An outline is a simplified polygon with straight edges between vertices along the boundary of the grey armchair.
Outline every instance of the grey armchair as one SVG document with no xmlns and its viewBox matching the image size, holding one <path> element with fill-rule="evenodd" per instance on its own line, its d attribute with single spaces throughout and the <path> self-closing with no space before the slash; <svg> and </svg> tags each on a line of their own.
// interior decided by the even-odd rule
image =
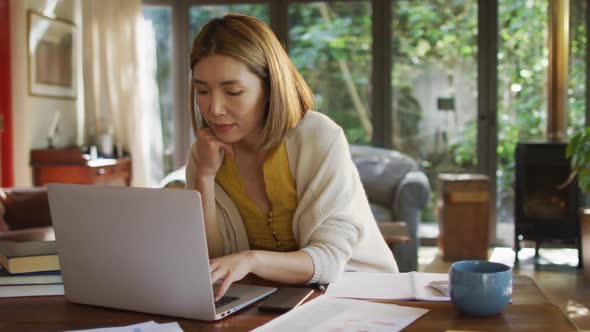
<svg viewBox="0 0 590 332">
<path fill-rule="evenodd" d="M 419 168 L 415 160 L 408 156 L 397 151 L 366 146 L 351 145 L 350 149 L 353 161 L 357 167 L 374 215 L 378 222 L 397 221 L 402 221 L 406 223 L 411 240 L 407 243 L 391 246 L 401 272 L 416 271 L 418 266 L 418 249 L 419 245 L 418 228 L 420 224 L 422 211 L 427 205 L 430 198 L 430 185 L 427 177 Z"/>
<path fill-rule="evenodd" d="M 429 182 L 425 174 L 419 170 L 417 163 L 410 157 L 396 151 L 366 146 L 351 145 L 350 149 L 353 161 L 357 167 L 374 215 L 378 222 L 397 221 L 405 221 L 409 235 L 411 239 L 409 242 L 390 246 L 397 261 L 400 272 L 415 271 L 417 267 L 417 254 L 419 245 L 418 230 L 422 211 L 428 203 L 430 196 L 430 187 Z M 172 188 L 184 188 L 185 180 L 185 169 L 183 167 L 166 176 L 161 183 L 161 187 Z"/>
</svg>

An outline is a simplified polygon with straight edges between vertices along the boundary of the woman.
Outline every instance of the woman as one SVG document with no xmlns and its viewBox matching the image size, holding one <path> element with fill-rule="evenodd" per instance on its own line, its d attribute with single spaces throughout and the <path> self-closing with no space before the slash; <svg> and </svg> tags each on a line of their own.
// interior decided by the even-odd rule
<svg viewBox="0 0 590 332">
<path fill-rule="evenodd" d="M 328 283 L 337 279 L 343 270 L 397 272 L 397 265 L 374 220 L 357 171 L 351 160 L 348 145 L 342 129 L 324 115 L 310 111 L 313 105 L 313 95 L 269 27 L 257 19 L 245 15 L 229 14 L 222 18 L 209 21 L 195 39 L 190 58 L 192 74 L 191 93 L 192 123 L 196 139 L 190 151 L 186 170 L 187 188 L 199 191 L 202 199 L 213 283 L 222 282 L 215 296 L 218 301 L 232 283 L 251 273 L 266 279 L 289 284 Z M 203 125 L 197 125 L 195 102 Z"/>
</svg>

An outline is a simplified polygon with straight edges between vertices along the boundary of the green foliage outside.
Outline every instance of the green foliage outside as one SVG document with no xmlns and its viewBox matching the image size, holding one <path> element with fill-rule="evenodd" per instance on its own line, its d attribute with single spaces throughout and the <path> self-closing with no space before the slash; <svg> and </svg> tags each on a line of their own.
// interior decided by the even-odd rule
<svg viewBox="0 0 590 332">
<path fill-rule="evenodd" d="M 447 77 L 447 91 L 436 91 L 440 94 L 437 108 L 446 112 L 446 118 L 457 118 L 456 112 L 473 112 L 473 110 L 456 109 L 455 101 L 458 95 L 443 95 L 455 91 L 455 68 L 465 68 L 463 81 L 470 82 L 472 95 L 476 93 L 477 18 L 477 1 L 452 1 L 437 0 L 433 1 L 394 1 L 393 30 L 393 70 L 392 77 L 393 95 L 400 101 L 392 107 L 397 107 L 398 135 L 406 141 L 411 137 L 419 137 L 417 142 L 410 144 L 396 144 L 396 148 L 420 160 L 426 171 L 432 185 L 436 186 L 436 175 L 441 172 L 467 171 L 475 167 L 475 144 L 459 144 L 463 142 L 475 143 L 477 134 L 475 128 L 468 125 L 458 137 L 448 137 L 443 125 L 439 125 L 439 131 L 434 133 L 422 132 L 415 125 L 407 128 L 408 116 L 403 101 L 406 95 L 405 91 L 413 85 L 415 81 L 429 72 L 445 73 Z M 433 147 L 427 155 L 419 153 L 418 147 L 432 144 L 432 135 L 439 148 Z M 416 95 L 422 91 L 414 91 Z M 431 99 L 437 95 L 429 95 Z"/>
<path fill-rule="evenodd" d="M 371 17 L 370 2 L 338 2 L 327 4 L 318 2 L 293 4 L 289 6 L 289 54 L 292 60 L 315 94 L 318 110 L 328 115 L 343 127 L 349 141 L 354 144 L 369 144 L 371 139 L 370 114 L 372 58 Z M 367 120 L 363 126 L 363 116 Z"/>
</svg>

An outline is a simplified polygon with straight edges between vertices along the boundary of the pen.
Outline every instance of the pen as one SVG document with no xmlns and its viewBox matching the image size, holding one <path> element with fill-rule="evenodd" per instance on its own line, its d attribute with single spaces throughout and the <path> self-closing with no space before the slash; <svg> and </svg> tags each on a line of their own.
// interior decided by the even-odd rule
<svg viewBox="0 0 590 332">
<path fill-rule="evenodd" d="M 326 288 L 327 285 L 323 284 L 318 284 L 320 283 L 316 284 L 317 289 L 323 294 L 324 292 L 325 294 Z"/>
</svg>

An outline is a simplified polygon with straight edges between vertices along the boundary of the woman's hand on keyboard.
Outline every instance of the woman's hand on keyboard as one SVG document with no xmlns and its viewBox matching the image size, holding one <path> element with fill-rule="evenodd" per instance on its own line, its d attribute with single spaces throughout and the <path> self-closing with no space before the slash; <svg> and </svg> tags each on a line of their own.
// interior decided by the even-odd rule
<svg viewBox="0 0 590 332">
<path fill-rule="evenodd" d="M 255 262 L 253 251 L 244 251 L 238 253 L 220 257 L 210 260 L 210 267 L 212 283 L 221 282 L 216 294 L 215 295 L 215 301 L 218 301 L 224 295 L 231 284 L 242 279 L 249 273 L 253 271 Z"/>
</svg>

